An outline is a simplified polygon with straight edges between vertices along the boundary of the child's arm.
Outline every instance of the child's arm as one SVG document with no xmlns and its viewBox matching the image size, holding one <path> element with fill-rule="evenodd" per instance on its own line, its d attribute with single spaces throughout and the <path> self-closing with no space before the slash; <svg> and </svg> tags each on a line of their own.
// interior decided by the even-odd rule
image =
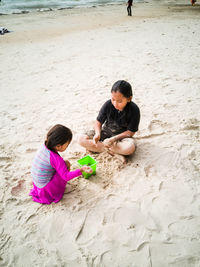
<svg viewBox="0 0 200 267">
<path fill-rule="evenodd" d="M 68 170 L 70 171 L 71 167 L 71 163 L 67 160 L 65 160 L 66 165 Z"/>
<path fill-rule="evenodd" d="M 82 166 L 80 170 L 82 171 L 80 172 L 92 173 L 93 171 L 91 167 L 86 165 L 85 165 L 83 166 Z"/>
<path fill-rule="evenodd" d="M 97 144 L 97 143 L 100 139 L 101 132 L 102 126 L 106 120 L 107 118 L 107 114 L 109 106 L 111 101 L 109 100 L 105 102 L 101 108 L 98 115 L 96 120 L 95 123 L 94 130 L 95 128 L 95 136 L 93 138 L 93 142 L 96 146 Z"/>
<path fill-rule="evenodd" d="M 96 146 L 97 143 L 100 139 L 100 137 L 102 125 L 97 119 L 95 122 L 94 130 L 95 128 L 95 134 L 93 138 L 93 142 Z"/>
<path fill-rule="evenodd" d="M 51 151 L 50 157 L 50 161 L 51 165 L 56 171 L 63 180 L 68 181 L 76 177 L 81 176 L 83 171 L 88 172 L 89 172 L 88 168 L 85 168 L 89 166 L 84 166 L 80 169 L 75 170 L 70 172 L 67 168 L 66 162 L 65 162 L 61 156 L 56 153 L 52 152 Z"/>
<path fill-rule="evenodd" d="M 103 142 L 106 148 L 107 147 L 111 147 L 113 144 L 115 142 L 125 138 L 129 138 L 133 136 L 136 133 L 128 130 L 124 132 L 121 132 L 123 133 L 117 135 L 110 138 L 105 139 Z"/>
</svg>

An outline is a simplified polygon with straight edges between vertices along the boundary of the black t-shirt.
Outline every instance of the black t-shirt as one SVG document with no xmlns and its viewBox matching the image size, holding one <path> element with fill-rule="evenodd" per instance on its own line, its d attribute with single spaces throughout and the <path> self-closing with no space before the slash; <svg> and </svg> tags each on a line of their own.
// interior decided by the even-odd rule
<svg viewBox="0 0 200 267">
<path fill-rule="evenodd" d="M 111 131 L 113 135 L 116 135 L 128 130 L 134 132 L 138 131 L 138 128 L 140 120 L 140 111 L 137 105 L 133 102 L 128 102 L 124 109 L 122 111 L 118 111 L 112 104 L 111 100 L 107 100 L 101 108 L 97 117 L 97 120 L 103 125 L 103 129 Z"/>
</svg>

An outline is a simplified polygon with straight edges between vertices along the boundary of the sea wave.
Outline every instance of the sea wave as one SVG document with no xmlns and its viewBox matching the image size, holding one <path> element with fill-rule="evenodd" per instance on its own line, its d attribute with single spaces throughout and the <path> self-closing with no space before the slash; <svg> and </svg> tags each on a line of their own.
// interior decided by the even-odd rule
<svg viewBox="0 0 200 267">
<path fill-rule="evenodd" d="M 1 0 L 0 3 L 0 13 L 1 15 L 12 14 L 18 14 L 31 12 L 38 11 L 49 11 L 59 9 L 75 8 L 82 7 L 88 7 L 100 5 L 114 4 L 118 4 L 123 3 L 126 1 L 118 0 Z"/>
</svg>

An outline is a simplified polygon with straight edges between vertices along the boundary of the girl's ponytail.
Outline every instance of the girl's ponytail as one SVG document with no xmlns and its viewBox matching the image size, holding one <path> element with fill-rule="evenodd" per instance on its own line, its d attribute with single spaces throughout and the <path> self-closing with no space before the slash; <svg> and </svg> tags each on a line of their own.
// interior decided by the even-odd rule
<svg viewBox="0 0 200 267">
<path fill-rule="evenodd" d="M 55 153 L 54 147 L 52 145 L 51 139 L 47 137 L 47 140 L 45 140 L 45 146 L 50 150 L 54 151 Z"/>
</svg>

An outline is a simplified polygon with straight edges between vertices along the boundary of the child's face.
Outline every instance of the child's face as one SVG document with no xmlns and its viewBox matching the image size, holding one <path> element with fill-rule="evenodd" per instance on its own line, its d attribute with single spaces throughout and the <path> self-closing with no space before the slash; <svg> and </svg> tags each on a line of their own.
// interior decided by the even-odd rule
<svg viewBox="0 0 200 267">
<path fill-rule="evenodd" d="M 111 100 L 113 105 L 117 110 L 122 111 L 125 107 L 127 104 L 127 103 L 131 101 L 132 97 L 127 98 L 122 94 L 118 91 L 116 92 L 112 92 L 111 95 Z"/>
<path fill-rule="evenodd" d="M 70 142 L 69 141 L 67 142 L 66 143 L 62 145 L 58 145 L 55 147 L 56 151 L 60 152 L 64 152 L 67 148 L 69 146 Z"/>
</svg>

